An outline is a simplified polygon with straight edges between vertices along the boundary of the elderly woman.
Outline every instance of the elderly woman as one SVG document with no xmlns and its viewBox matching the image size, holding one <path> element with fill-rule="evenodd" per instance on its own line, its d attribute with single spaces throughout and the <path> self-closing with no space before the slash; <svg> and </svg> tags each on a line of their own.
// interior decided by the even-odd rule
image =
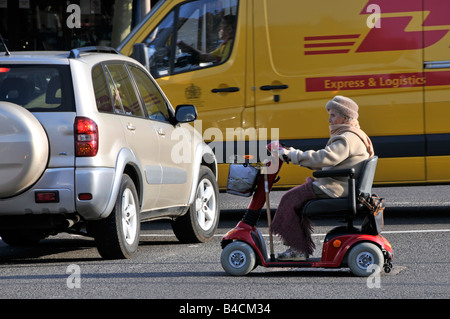
<svg viewBox="0 0 450 319">
<path fill-rule="evenodd" d="M 357 178 L 362 162 L 375 154 L 370 138 L 360 129 L 358 121 L 358 105 L 348 97 L 336 96 L 325 105 L 329 115 L 330 133 L 330 138 L 325 148 L 317 151 L 312 150 L 302 151 L 291 148 L 280 151 L 277 155 L 284 161 L 289 160 L 295 164 L 315 170 L 329 170 L 355 168 Z M 273 233 L 279 235 L 286 245 L 290 246 L 288 250 L 278 255 L 278 260 L 285 261 L 296 261 L 305 260 L 314 250 L 315 246 L 311 237 L 312 229 L 310 221 L 304 216 L 298 216 L 296 212 L 300 210 L 307 201 L 316 198 L 337 198 L 347 196 L 347 178 L 308 178 L 305 183 L 290 190 L 282 197 L 273 221 L 272 228 Z"/>
</svg>

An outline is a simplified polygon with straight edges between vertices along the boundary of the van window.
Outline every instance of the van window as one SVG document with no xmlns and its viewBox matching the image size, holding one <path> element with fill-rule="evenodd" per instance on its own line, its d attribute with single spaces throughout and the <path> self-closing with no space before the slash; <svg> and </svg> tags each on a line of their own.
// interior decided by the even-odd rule
<svg viewBox="0 0 450 319">
<path fill-rule="evenodd" d="M 186 72 L 223 63 L 229 58 L 233 45 L 236 29 L 238 0 L 198 0 L 182 4 L 174 8 L 149 35 L 144 42 L 148 48 L 151 75 L 157 78 L 173 74 Z"/>
<path fill-rule="evenodd" d="M 148 75 L 141 70 L 133 66 L 130 66 L 131 73 L 132 73 L 142 98 L 149 118 L 155 120 L 167 122 L 170 118 L 170 114 L 166 105 L 165 100 L 156 86 L 149 77 Z"/>
<path fill-rule="evenodd" d="M 169 60 L 171 48 L 171 40 L 173 37 L 173 30 L 174 14 L 172 11 L 149 35 L 144 42 L 148 49 L 149 58 L 150 66 L 150 71 L 154 77 L 160 77 L 164 76 L 169 75 Z"/>
</svg>

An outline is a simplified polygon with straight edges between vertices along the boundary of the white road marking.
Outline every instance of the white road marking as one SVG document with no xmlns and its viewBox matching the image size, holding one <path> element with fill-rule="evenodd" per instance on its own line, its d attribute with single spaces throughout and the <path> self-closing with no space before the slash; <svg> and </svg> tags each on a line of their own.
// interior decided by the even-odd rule
<svg viewBox="0 0 450 319">
<path fill-rule="evenodd" d="M 412 233 L 427 233 L 446 232 L 450 232 L 450 229 L 418 229 L 416 230 L 409 230 L 389 231 L 383 231 L 382 234 L 393 234 Z M 141 237 L 173 237 L 176 235 L 170 234 L 155 234 L 149 233 L 151 234 L 141 234 Z M 312 234 L 313 237 L 317 237 L 326 236 L 326 234 Z M 215 234 L 214 237 L 223 237 L 226 235 L 224 234 Z M 266 234 L 263 234 L 264 237 L 268 237 L 270 235 Z"/>
</svg>

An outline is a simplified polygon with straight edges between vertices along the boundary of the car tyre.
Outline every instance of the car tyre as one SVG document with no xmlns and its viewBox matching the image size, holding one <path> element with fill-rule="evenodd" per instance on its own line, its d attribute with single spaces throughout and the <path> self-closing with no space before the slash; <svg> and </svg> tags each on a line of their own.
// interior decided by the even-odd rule
<svg viewBox="0 0 450 319">
<path fill-rule="evenodd" d="M 113 210 L 109 216 L 105 219 L 91 222 L 91 230 L 96 242 L 97 248 L 101 256 L 106 259 L 126 259 L 131 257 L 137 250 L 139 242 L 140 230 L 139 201 L 136 189 L 132 180 L 128 175 L 124 174 L 122 179 L 118 196 Z"/>
<path fill-rule="evenodd" d="M 190 206 L 188 212 L 183 216 L 178 218 L 172 222 L 172 228 L 178 240 L 184 243 L 193 243 L 206 242 L 212 239 L 215 232 L 218 226 L 219 220 L 219 211 L 218 198 L 219 192 L 217 183 L 214 175 L 210 169 L 202 165 L 199 175 L 199 180 L 197 184 L 194 202 Z"/>
</svg>

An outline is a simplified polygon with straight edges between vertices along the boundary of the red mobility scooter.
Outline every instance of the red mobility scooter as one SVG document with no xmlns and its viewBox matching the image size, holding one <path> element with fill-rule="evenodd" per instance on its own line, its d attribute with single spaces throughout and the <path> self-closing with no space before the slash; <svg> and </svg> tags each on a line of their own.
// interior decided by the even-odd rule
<svg viewBox="0 0 450 319">
<path fill-rule="evenodd" d="M 277 173 L 267 174 L 262 173 L 259 177 L 258 186 L 253 197 L 260 196 L 264 191 L 269 225 L 270 253 L 268 253 L 264 239 L 260 231 L 253 226 L 241 221 L 223 237 L 221 243 L 222 247 L 221 262 L 223 268 L 229 275 L 242 276 L 247 274 L 259 265 L 264 267 L 323 268 L 349 268 L 352 273 L 357 276 L 368 276 L 383 269 L 387 274 L 392 268 L 393 251 L 390 243 L 380 233 L 383 226 L 383 215 L 384 205 L 371 205 L 366 202 L 372 202 L 372 185 L 378 158 L 375 156 L 365 161 L 360 176 L 356 180 L 354 169 L 327 171 L 313 171 L 313 177 L 327 177 L 348 176 L 349 198 L 327 199 L 315 199 L 307 202 L 303 208 L 301 213 L 307 216 L 326 215 L 345 219 L 347 225 L 333 228 L 326 234 L 322 250 L 321 258 L 310 258 L 305 261 L 297 261 L 289 262 L 276 260 L 273 249 L 273 239 L 270 229 L 271 221 L 269 199 L 269 192 Z M 354 227 L 353 222 L 357 214 L 365 217 L 361 227 Z M 248 167 L 252 164 L 243 163 L 243 167 Z"/>
</svg>

